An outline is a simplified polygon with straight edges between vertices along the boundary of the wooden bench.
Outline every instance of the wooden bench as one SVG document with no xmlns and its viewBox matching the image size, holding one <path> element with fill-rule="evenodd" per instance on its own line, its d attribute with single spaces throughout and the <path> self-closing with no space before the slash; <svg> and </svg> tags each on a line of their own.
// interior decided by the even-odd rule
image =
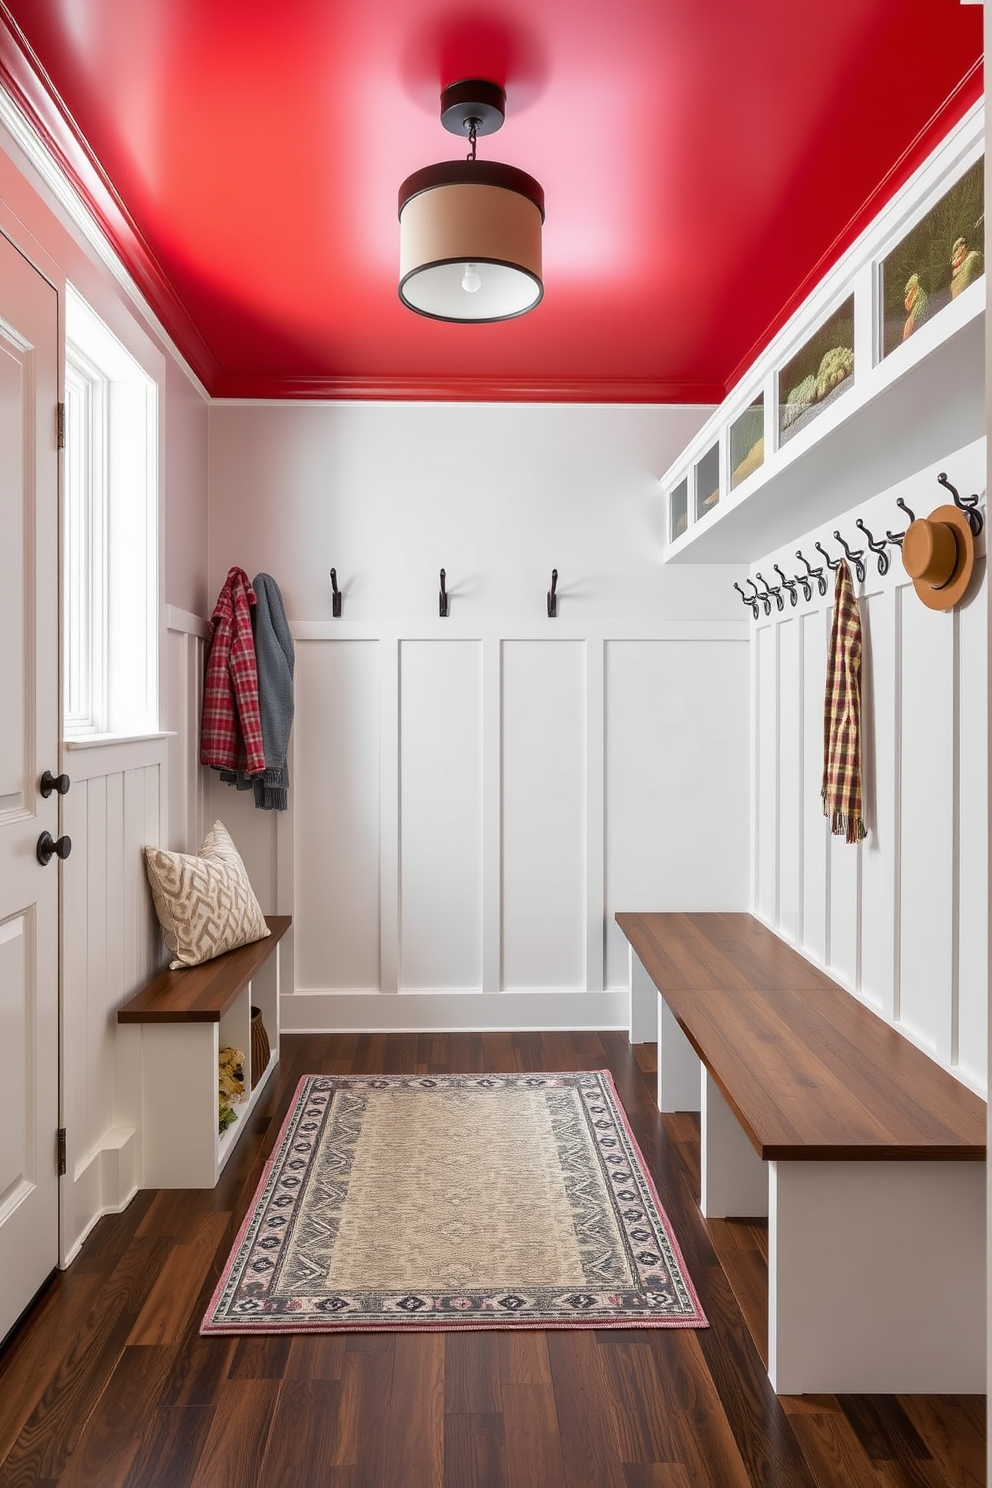
<svg viewBox="0 0 992 1488">
<path fill-rule="evenodd" d="M 615 918 L 630 944 L 631 1041 L 658 1040 L 658 1104 L 661 1111 L 701 1111 L 701 1210 L 705 1217 L 769 1216 L 769 1376 L 778 1393 L 984 1393 L 986 1385 L 985 1102 L 888 1024 L 748 914 L 618 913 Z"/>
<path fill-rule="evenodd" d="M 142 1187 L 201 1188 L 214 1186 L 274 1068 L 279 1052 L 279 945 L 292 923 L 290 916 L 266 917 L 271 935 L 194 967 L 161 971 L 117 1011 L 120 1025 L 140 1025 L 140 1060 L 142 1103 Z M 251 1099 L 235 1107 L 238 1118 L 222 1135 L 218 1133 L 218 1050 L 227 1044 L 240 1049 L 246 1056 L 245 1084 Z M 271 1047 L 270 1061 L 252 1088 L 250 1014 L 252 1004 L 260 1007 Z"/>
</svg>

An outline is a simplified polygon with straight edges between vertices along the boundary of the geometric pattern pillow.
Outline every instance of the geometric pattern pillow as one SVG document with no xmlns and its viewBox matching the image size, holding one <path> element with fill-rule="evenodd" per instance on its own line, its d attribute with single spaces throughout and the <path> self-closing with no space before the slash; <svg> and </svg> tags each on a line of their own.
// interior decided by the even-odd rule
<svg viewBox="0 0 992 1488">
<path fill-rule="evenodd" d="M 171 969 L 197 965 L 234 948 L 262 939 L 270 934 L 241 857 L 224 825 L 216 820 L 195 856 L 152 847 L 144 847 L 146 870 L 166 944 L 172 955 Z"/>
</svg>

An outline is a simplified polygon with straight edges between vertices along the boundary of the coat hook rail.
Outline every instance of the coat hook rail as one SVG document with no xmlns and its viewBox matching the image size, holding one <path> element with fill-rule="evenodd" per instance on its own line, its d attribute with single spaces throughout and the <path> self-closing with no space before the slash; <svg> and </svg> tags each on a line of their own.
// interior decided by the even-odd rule
<svg viewBox="0 0 992 1488">
<path fill-rule="evenodd" d="M 547 594 L 547 613 L 549 618 L 556 618 L 557 614 L 557 601 L 556 588 L 558 577 L 558 570 L 554 568 L 551 575 L 551 587 Z"/>
<path fill-rule="evenodd" d="M 781 586 L 789 592 L 790 606 L 795 607 L 798 601 L 797 586 L 797 581 L 787 577 L 777 562 L 774 566 L 776 572 L 779 576 L 781 582 Z"/>
<path fill-rule="evenodd" d="M 332 616 L 335 618 L 340 618 L 342 613 L 342 594 L 338 587 L 336 574 L 336 570 L 333 566 L 330 570 L 330 580 L 332 592 Z"/>
<path fill-rule="evenodd" d="M 445 585 L 446 579 L 444 568 L 440 568 L 439 614 L 441 618 L 447 618 L 449 614 L 449 597 L 447 593 Z"/>
<path fill-rule="evenodd" d="M 961 497 L 944 472 L 937 474 L 937 479 L 951 494 L 955 505 L 964 512 L 972 531 L 973 536 L 977 538 L 983 530 L 984 524 L 984 517 L 979 508 L 979 498 L 977 494 L 967 497 Z"/>
<path fill-rule="evenodd" d="M 833 536 L 840 544 L 848 561 L 853 563 L 858 581 L 863 583 L 866 578 L 866 569 L 864 559 L 864 550 L 852 550 L 841 535 L 840 531 L 835 529 Z"/>
<path fill-rule="evenodd" d="M 884 539 L 880 541 L 875 540 L 861 518 L 857 518 L 856 525 L 865 536 L 870 549 L 876 555 L 878 574 L 883 577 L 888 571 L 890 566 L 890 558 L 887 550 L 888 542 Z"/>
<path fill-rule="evenodd" d="M 781 587 L 773 587 L 768 582 L 760 573 L 756 571 L 756 575 L 765 588 L 766 596 L 772 596 L 775 600 L 777 610 L 780 612 L 784 610 L 784 598 L 782 592 Z M 770 609 L 765 611 L 770 614 Z"/>
</svg>

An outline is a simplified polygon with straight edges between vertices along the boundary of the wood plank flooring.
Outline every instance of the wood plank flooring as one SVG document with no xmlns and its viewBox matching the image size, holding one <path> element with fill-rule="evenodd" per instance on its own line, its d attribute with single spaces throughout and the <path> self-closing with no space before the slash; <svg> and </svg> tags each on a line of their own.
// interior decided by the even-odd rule
<svg viewBox="0 0 992 1488">
<path fill-rule="evenodd" d="M 659 1117 L 654 1104 L 654 1047 L 630 1048 L 625 1033 L 486 1034 L 287 1036 L 275 1078 L 215 1191 L 142 1191 L 123 1214 L 102 1219 L 68 1272 L 55 1276 L 0 1353 L 0 1488 L 371 1488 L 835 1488 L 976 1488 L 985 1482 L 985 1397 L 775 1397 L 759 1354 L 767 1284 L 764 1229 L 744 1221 L 704 1222 L 698 1212 L 698 1123 L 687 1115 Z M 610 1068 L 712 1326 L 708 1330 L 551 1331 L 199 1338 L 198 1326 L 301 1074 Z"/>
</svg>

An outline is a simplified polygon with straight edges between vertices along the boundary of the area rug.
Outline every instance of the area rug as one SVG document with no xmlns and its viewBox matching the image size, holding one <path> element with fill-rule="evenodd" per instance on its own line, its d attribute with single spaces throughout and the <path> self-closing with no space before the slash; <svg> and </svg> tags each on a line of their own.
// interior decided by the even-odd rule
<svg viewBox="0 0 992 1488">
<path fill-rule="evenodd" d="M 534 1327 L 702 1327 L 707 1323 L 608 1072 L 427 1076 L 304 1076 L 200 1330 L 206 1334 Z"/>
</svg>

